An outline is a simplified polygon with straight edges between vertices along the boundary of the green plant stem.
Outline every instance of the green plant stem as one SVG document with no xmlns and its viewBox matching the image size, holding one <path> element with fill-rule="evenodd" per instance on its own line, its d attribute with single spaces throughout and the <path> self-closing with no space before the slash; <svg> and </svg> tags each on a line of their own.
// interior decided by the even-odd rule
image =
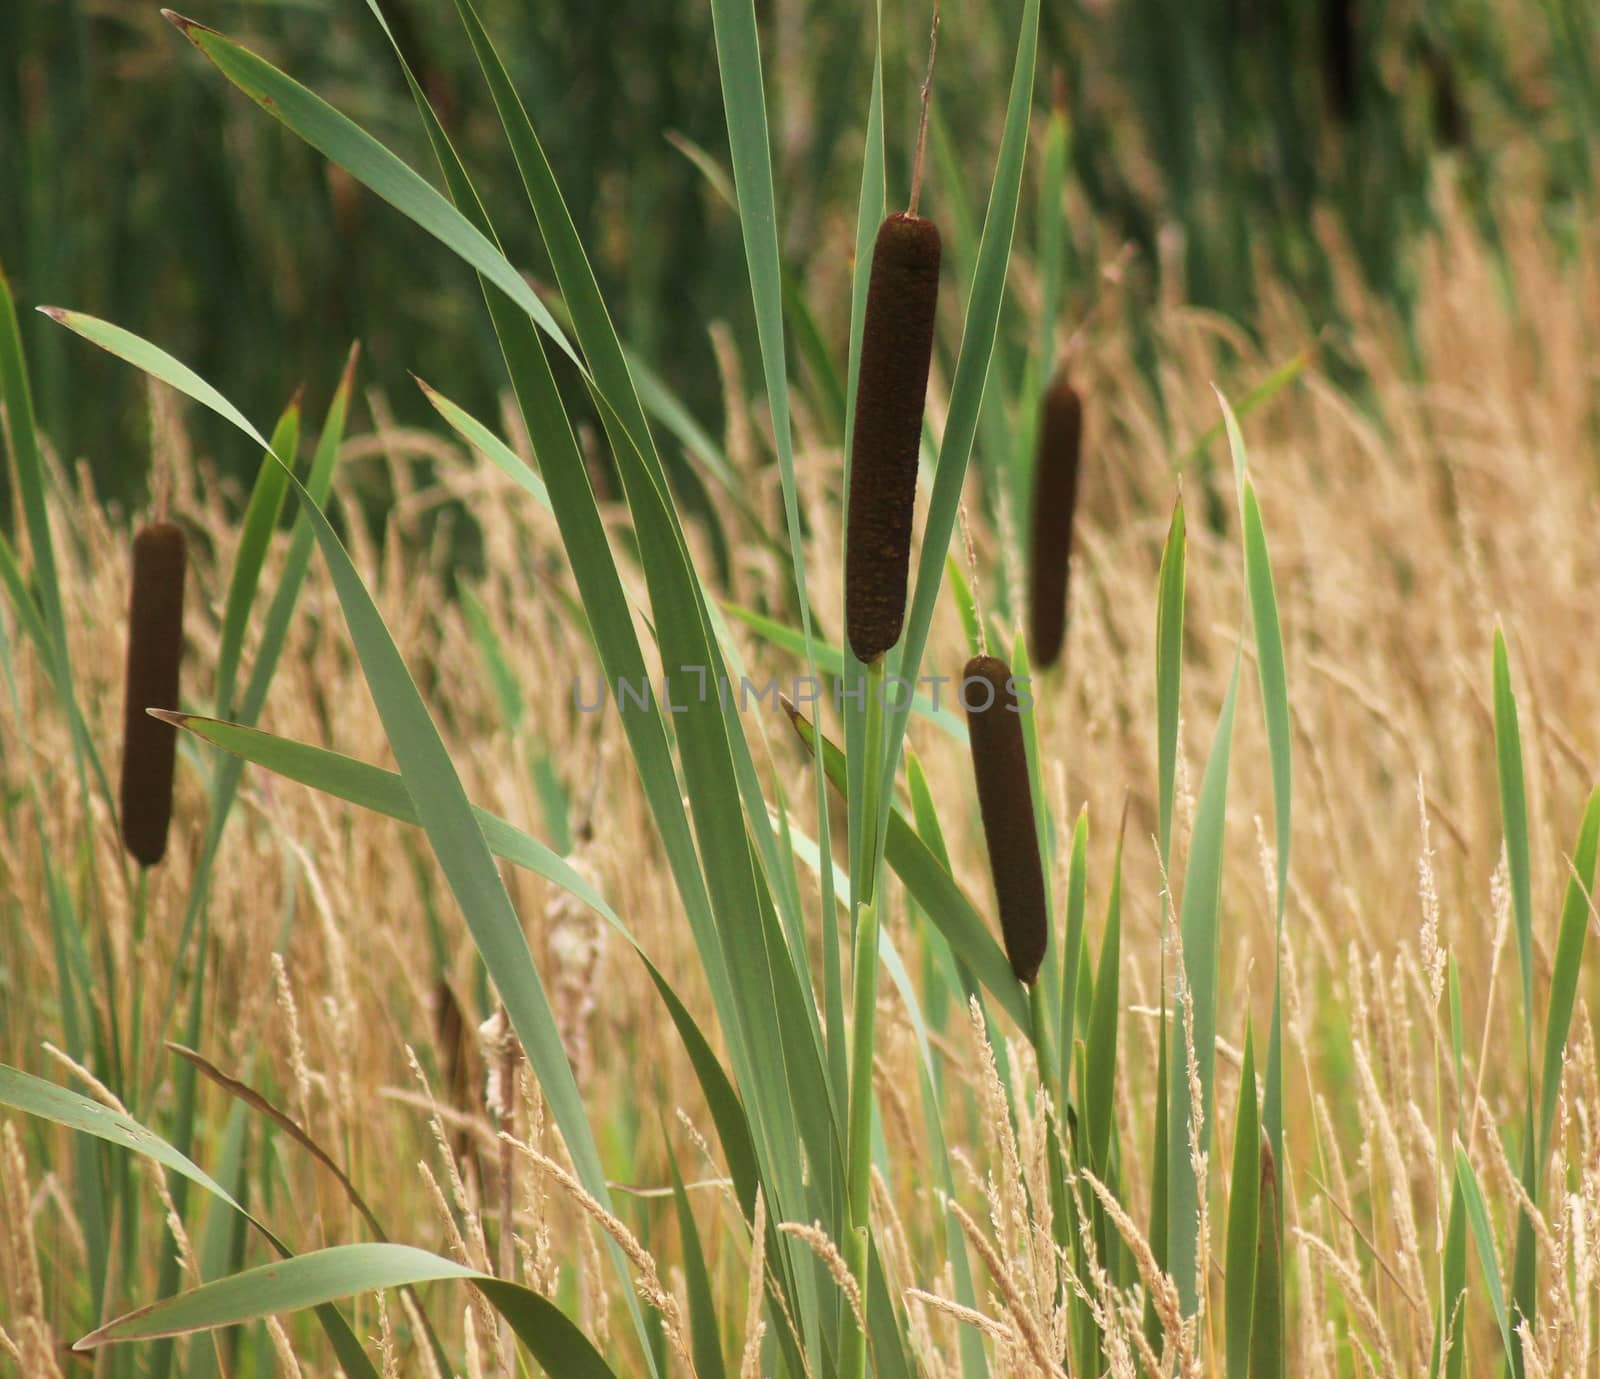
<svg viewBox="0 0 1600 1379">
<path fill-rule="evenodd" d="M 140 1087 L 141 1032 L 144 983 L 136 979 L 132 984 L 131 1009 L 129 1019 L 128 1040 L 129 1052 L 126 1078 L 129 1086 L 136 1090 Z M 131 948 L 132 960 L 136 960 L 142 951 L 147 925 L 148 903 L 148 869 L 141 867 L 137 872 L 132 923 L 133 943 Z"/>
<path fill-rule="evenodd" d="M 1041 1087 L 1059 1089 L 1060 1104 L 1057 1108 L 1059 1115 L 1065 1116 L 1068 1096 L 1068 1076 L 1071 1065 L 1069 1051 L 1063 1050 L 1059 1066 L 1050 1033 L 1051 1019 L 1043 981 L 1036 980 L 1027 988 L 1032 1027 L 1032 1033 Z"/>
<path fill-rule="evenodd" d="M 1072 1061 L 1072 1049 L 1062 1049 L 1059 1061 L 1059 1080 L 1057 1074 L 1058 1061 L 1050 1036 L 1052 1020 L 1044 982 L 1036 980 L 1028 989 L 1032 1030 L 1040 1087 L 1046 1089 L 1059 1088 L 1060 1103 L 1056 1106 L 1056 1121 L 1046 1126 L 1049 1143 L 1049 1183 L 1052 1232 L 1057 1245 L 1077 1256 L 1077 1233 L 1067 1194 L 1065 1164 L 1076 1148 L 1068 1142 L 1069 1078 Z M 1075 1323 L 1082 1310 L 1075 1302 L 1073 1309 Z"/>
<path fill-rule="evenodd" d="M 880 926 L 876 881 L 882 858 L 882 840 L 878 826 L 881 767 L 884 746 L 883 661 L 881 657 L 867 666 L 863 821 L 865 830 L 862 853 L 865 866 L 857 891 L 857 918 L 853 956 L 852 1039 L 847 1136 L 847 1257 L 865 1315 L 870 1258 L 869 1227 L 873 1098 L 872 1082 L 877 970 Z M 865 1379 L 867 1363 L 867 1339 L 863 1323 L 859 1328 L 847 1314 L 842 1326 L 840 1374 L 846 1379 Z"/>
</svg>

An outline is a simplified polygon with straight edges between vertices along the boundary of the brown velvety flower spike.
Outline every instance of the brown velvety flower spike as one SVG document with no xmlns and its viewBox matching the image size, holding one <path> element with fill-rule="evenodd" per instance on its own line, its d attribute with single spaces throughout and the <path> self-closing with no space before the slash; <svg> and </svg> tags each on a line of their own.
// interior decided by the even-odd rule
<svg viewBox="0 0 1600 1379">
<path fill-rule="evenodd" d="M 964 668 L 961 695 L 967 714 L 974 773 L 997 899 L 1004 946 L 1015 976 L 1026 985 L 1034 982 L 1047 950 L 1048 928 L 1044 878 L 1037 838 L 1026 754 L 1017 697 L 1009 665 L 997 657 L 982 655 L 972 658 Z"/>
<path fill-rule="evenodd" d="M 1042 668 L 1054 665 L 1060 657 L 1065 633 L 1070 554 L 1080 463 L 1082 431 L 1082 402 L 1063 368 L 1058 370 L 1043 400 L 1035 463 L 1030 558 L 1030 605 L 1029 644 L 1033 664 Z"/>
<path fill-rule="evenodd" d="M 864 664 L 874 661 L 897 642 L 904 622 L 921 430 L 934 333 L 941 252 L 940 234 L 933 222 L 910 211 L 891 215 L 881 225 L 875 245 L 864 321 L 847 512 L 845 595 L 847 632 L 852 650 Z"/>
<path fill-rule="evenodd" d="M 185 538 L 179 527 L 165 520 L 141 528 L 133 542 L 133 570 L 126 669 L 124 736 L 120 801 L 122 836 L 126 849 L 143 867 L 154 867 L 164 856 L 172 810 L 176 728 L 145 713 L 147 708 L 177 709 L 183 637 L 183 609 L 186 562 Z"/>
</svg>

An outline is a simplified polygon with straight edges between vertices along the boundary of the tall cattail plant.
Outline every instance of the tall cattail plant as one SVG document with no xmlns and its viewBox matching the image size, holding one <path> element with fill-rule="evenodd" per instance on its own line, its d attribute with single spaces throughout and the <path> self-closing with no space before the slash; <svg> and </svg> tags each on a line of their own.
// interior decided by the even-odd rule
<svg viewBox="0 0 1600 1379">
<path fill-rule="evenodd" d="M 885 218 L 876 237 L 863 326 L 846 516 L 845 621 L 851 651 L 867 667 L 865 751 L 861 808 L 863 848 L 857 885 L 846 1168 L 849 1271 L 862 1297 L 868 1287 L 873 1099 L 873 1055 L 880 916 L 874 885 L 882 851 L 878 830 L 884 750 L 883 656 L 899 641 L 905 618 L 919 454 L 937 308 L 942 239 L 936 226 L 918 213 L 939 16 L 936 1 L 908 208 Z M 868 1355 L 866 1330 L 847 1316 L 842 1323 L 840 1372 L 847 1379 L 865 1379 Z"/>
</svg>

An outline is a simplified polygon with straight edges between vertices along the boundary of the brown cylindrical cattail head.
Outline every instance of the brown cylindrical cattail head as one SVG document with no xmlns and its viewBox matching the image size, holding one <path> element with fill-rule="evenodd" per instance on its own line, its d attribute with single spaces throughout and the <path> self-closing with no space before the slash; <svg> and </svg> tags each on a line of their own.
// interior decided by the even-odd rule
<svg viewBox="0 0 1600 1379">
<path fill-rule="evenodd" d="M 865 664 L 875 660 L 899 640 L 904 618 L 921 432 L 935 321 L 942 241 L 933 222 L 911 213 L 897 213 L 884 220 L 876 239 L 865 313 L 853 439 L 847 515 L 845 590 L 847 635 L 854 654 Z"/>
<path fill-rule="evenodd" d="M 968 721 L 972 758 L 985 836 L 993 874 L 1004 946 L 1016 977 L 1024 983 L 1032 983 L 1045 956 L 1048 934 L 1046 898 L 1018 700 L 1009 665 L 999 658 L 985 655 L 972 658 L 966 665 L 960 690 Z"/>
<path fill-rule="evenodd" d="M 172 809 L 176 727 L 148 716 L 146 708 L 177 709 L 183 634 L 183 603 L 186 563 L 185 540 L 179 527 L 162 520 L 142 528 L 134 539 L 125 690 L 125 725 L 120 800 L 122 834 L 125 848 L 144 867 L 154 867 L 164 855 Z"/>
<path fill-rule="evenodd" d="M 1072 529 L 1077 494 L 1082 432 L 1082 410 L 1080 400 L 1063 367 L 1058 370 L 1043 400 L 1035 462 L 1030 558 L 1030 649 L 1035 666 L 1052 666 L 1059 657 L 1064 639 Z"/>
<path fill-rule="evenodd" d="M 1347 125 L 1353 122 L 1357 113 L 1359 74 L 1358 0 L 1322 0 L 1322 52 L 1325 100 L 1334 119 Z"/>
</svg>

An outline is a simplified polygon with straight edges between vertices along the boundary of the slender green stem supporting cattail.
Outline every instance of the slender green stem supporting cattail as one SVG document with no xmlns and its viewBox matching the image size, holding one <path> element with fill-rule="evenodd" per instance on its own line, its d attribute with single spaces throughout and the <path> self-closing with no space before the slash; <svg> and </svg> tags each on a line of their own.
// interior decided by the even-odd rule
<svg viewBox="0 0 1600 1379">
<path fill-rule="evenodd" d="M 1063 1069 L 1059 1084 L 1057 1080 L 1058 1058 L 1050 1030 L 1055 1017 L 1049 1008 L 1043 984 L 1035 982 L 1029 989 L 1029 1011 L 1032 1027 L 1031 1033 L 1038 1067 L 1040 1084 L 1049 1090 L 1059 1086 L 1065 1089 L 1067 1084 L 1065 1069 L 1070 1068 L 1070 1051 L 1062 1050 L 1059 1057 L 1066 1061 L 1058 1065 Z M 1064 1104 L 1056 1108 L 1062 1114 L 1066 1113 Z"/>
<path fill-rule="evenodd" d="M 872 1081 L 880 918 L 876 884 L 882 856 L 882 840 L 877 835 L 884 740 L 884 669 L 881 657 L 867 665 L 863 818 L 867 872 L 860 885 L 853 958 L 852 985 L 851 1063 L 847 1128 L 847 1220 L 850 1232 L 844 1253 L 863 1300 L 867 1297 L 870 1257 L 870 1202 L 873 1089 Z M 842 1322 L 841 1375 L 864 1376 L 868 1340 L 847 1311 Z"/>
<path fill-rule="evenodd" d="M 185 540 L 180 527 L 164 519 L 145 526 L 134 539 L 125 690 L 124 746 L 120 798 L 122 836 L 126 850 L 145 868 L 156 866 L 164 855 L 171 816 L 176 737 L 174 725 L 149 717 L 147 707 L 177 709 L 183 634 L 183 605 L 186 564 Z"/>
<path fill-rule="evenodd" d="M 127 1073 L 128 1085 L 138 1088 L 141 1063 L 141 1041 L 144 983 L 136 980 L 132 984 L 132 996 L 129 1020 L 129 1057 Z M 132 931 L 133 939 L 130 954 L 142 953 L 148 918 L 148 871 L 141 867 L 135 885 L 133 904 Z"/>
<path fill-rule="evenodd" d="M 1043 668 L 1056 664 L 1064 641 L 1073 521 L 1077 496 L 1082 434 L 1082 403 L 1063 366 L 1057 372 L 1042 403 L 1034 471 L 1030 556 L 1030 625 L 1029 648 L 1033 664 Z"/>
<path fill-rule="evenodd" d="M 1046 953 L 1048 938 L 1047 907 L 1024 738 L 1014 681 L 1008 664 L 996 656 L 980 655 L 969 660 L 963 672 L 962 697 L 967 713 L 972 760 L 1005 949 L 1015 975 L 1026 985 L 1034 982 Z M 973 688 L 981 682 L 988 684 L 988 694 Z"/>
</svg>

